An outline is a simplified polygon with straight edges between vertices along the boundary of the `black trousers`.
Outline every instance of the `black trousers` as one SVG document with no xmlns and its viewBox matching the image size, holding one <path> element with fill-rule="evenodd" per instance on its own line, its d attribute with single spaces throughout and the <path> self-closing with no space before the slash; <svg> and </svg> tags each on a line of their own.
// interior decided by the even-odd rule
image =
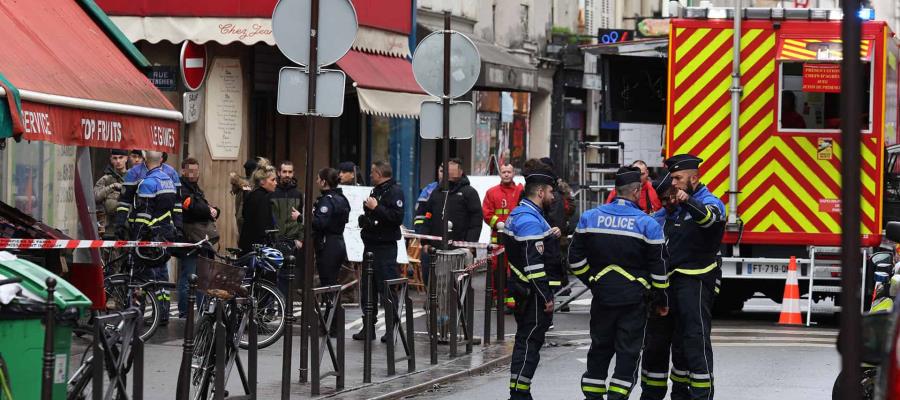
<svg viewBox="0 0 900 400">
<path fill-rule="evenodd" d="M 672 373 L 673 387 L 672 400 L 699 399 L 708 400 L 713 399 L 714 392 L 713 381 L 713 355 L 710 338 L 711 330 L 712 308 L 715 295 L 715 276 L 691 276 L 675 273 L 670 279 L 669 297 L 671 306 L 670 312 L 675 319 L 675 325 L 672 348 Z"/>
<path fill-rule="evenodd" d="M 511 400 L 523 399 L 528 400 L 532 399 L 530 391 L 532 379 L 540 360 L 539 352 L 545 341 L 545 335 L 550 325 L 553 314 L 544 312 L 544 300 L 538 293 L 532 293 L 522 299 L 525 304 L 517 304 L 517 311 L 515 315 L 517 327 L 510 369 L 511 373 L 510 382 L 510 396 Z"/>
<path fill-rule="evenodd" d="M 663 317 L 651 314 L 648 320 L 641 365 L 641 385 L 642 389 L 641 400 L 663 400 L 667 392 L 667 382 L 669 378 L 670 352 L 675 326 L 675 318 L 671 312 L 667 316 Z M 681 396 L 685 398 L 689 395 L 688 386 L 678 383 L 680 376 L 673 374 L 673 392 L 673 396 Z"/>
<path fill-rule="evenodd" d="M 320 280 L 320 286 L 329 286 L 337 284 L 341 267 L 346 257 L 346 250 L 344 241 L 342 235 L 328 235 L 322 239 L 322 241 L 316 245 L 316 265 Z"/>
<path fill-rule="evenodd" d="M 365 244 L 364 253 L 373 252 L 373 263 L 372 267 L 374 272 L 373 281 L 373 300 L 377 303 L 385 307 L 389 298 L 390 293 L 386 292 L 384 281 L 399 278 L 397 259 L 397 244 L 394 242 L 383 244 Z M 366 299 L 369 299 L 367 286 L 365 282 L 361 282 L 361 293 L 363 301 L 360 302 L 365 306 Z M 373 326 L 374 333 L 374 326 L 377 322 L 377 312 L 371 320 L 365 322 Z"/>
<path fill-rule="evenodd" d="M 587 371 L 583 374 L 581 382 L 582 391 L 587 399 L 627 399 L 638 378 L 639 359 L 647 320 L 647 305 L 643 302 L 636 304 L 620 306 L 608 306 L 592 301 L 590 322 L 591 344 L 587 361 Z M 617 358 L 612 378 L 607 379 L 609 367 L 613 354 Z"/>
</svg>

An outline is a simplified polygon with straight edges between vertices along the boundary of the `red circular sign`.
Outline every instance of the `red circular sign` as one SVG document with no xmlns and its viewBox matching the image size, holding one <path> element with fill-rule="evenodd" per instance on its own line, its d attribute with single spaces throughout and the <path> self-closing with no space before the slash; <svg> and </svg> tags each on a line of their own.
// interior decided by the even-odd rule
<svg viewBox="0 0 900 400">
<path fill-rule="evenodd" d="M 203 84 L 207 69 L 207 53 L 205 45 L 199 45 L 189 41 L 185 41 L 181 50 L 180 65 L 183 81 L 186 87 L 191 91 L 197 91 Z"/>
</svg>

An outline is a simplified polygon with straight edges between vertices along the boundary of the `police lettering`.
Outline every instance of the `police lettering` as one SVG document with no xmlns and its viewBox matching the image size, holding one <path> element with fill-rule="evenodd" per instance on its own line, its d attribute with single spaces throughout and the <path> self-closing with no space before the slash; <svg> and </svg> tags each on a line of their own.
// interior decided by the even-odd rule
<svg viewBox="0 0 900 400">
<path fill-rule="evenodd" d="M 598 217 L 598 221 L 597 222 L 598 226 L 612 228 L 622 229 L 633 230 L 635 225 L 635 219 L 626 217 L 619 217 L 604 215 Z"/>
<path fill-rule="evenodd" d="M 163 127 L 157 126 L 151 126 L 151 134 L 152 144 L 155 146 L 161 146 L 165 147 L 174 148 L 175 146 L 175 134 L 174 129 L 170 128 Z"/>
<path fill-rule="evenodd" d="M 118 121 L 98 120 L 86 118 L 82 118 L 81 123 L 83 130 L 83 137 L 85 141 L 89 141 L 93 140 L 97 141 L 117 143 L 122 141 L 122 123 Z"/>
<path fill-rule="evenodd" d="M 38 133 L 46 135 L 52 135 L 49 114 L 45 113 L 22 110 L 23 118 L 23 122 L 24 128 L 27 133 Z"/>
</svg>

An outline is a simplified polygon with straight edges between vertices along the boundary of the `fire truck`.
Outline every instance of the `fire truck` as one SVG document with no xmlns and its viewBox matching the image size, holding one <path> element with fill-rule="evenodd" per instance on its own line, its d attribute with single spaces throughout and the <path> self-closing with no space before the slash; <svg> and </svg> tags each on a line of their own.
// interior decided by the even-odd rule
<svg viewBox="0 0 900 400">
<path fill-rule="evenodd" d="M 741 309 L 745 301 L 758 294 L 781 302 L 790 256 L 797 257 L 801 292 L 813 312 L 808 313 L 807 324 L 814 312 L 839 312 L 840 280 L 840 233 L 841 147 L 839 108 L 842 49 L 841 32 L 842 10 L 816 9 L 743 8 L 741 21 L 734 21 L 734 9 L 689 7 L 678 10 L 680 17 L 672 20 L 669 38 L 666 155 L 690 153 L 705 159 L 701 167 L 702 181 L 727 204 L 728 222 L 722 250 L 723 285 L 717 304 L 720 311 Z M 861 57 L 864 73 L 859 82 L 864 85 L 861 145 L 861 205 L 862 261 L 881 246 L 884 220 L 896 216 L 897 171 L 898 69 L 898 41 L 885 23 L 865 18 L 870 12 L 861 12 L 862 26 Z"/>
</svg>

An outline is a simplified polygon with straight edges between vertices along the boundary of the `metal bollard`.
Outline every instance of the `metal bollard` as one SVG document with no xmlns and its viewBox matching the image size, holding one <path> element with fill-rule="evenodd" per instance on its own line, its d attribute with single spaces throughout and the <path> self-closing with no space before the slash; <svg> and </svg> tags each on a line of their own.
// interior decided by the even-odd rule
<svg viewBox="0 0 900 400">
<path fill-rule="evenodd" d="M 396 374 L 396 362 L 407 360 L 408 372 L 413 372 L 415 368 L 414 336 L 412 306 L 412 301 L 409 297 L 407 277 L 384 281 L 384 286 L 389 299 L 385 312 L 385 318 L 387 361 L 388 377 Z M 395 345 L 397 336 L 399 336 L 405 355 L 399 359 L 395 357 Z M 405 312 L 405 333 L 402 329 L 404 314 Z"/>
<path fill-rule="evenodd" d="M 307 288 L 312 288 L 312 282 L 307 282 L 306 269 L 312 267 L 306 265 L 305 248 L 304 251 L 304 264 L 301 276 L 304 278 L 302 288 L 303 292 L 300 323 L 300 351 L 299 374 L 299 383 L 305 383 L 309 382 L 308 377 L 310 343 L 310 330 L 312 327 L 310 323 L 311 319 L 306 313 L 312 310 L 312 303 L 308 308 L 306 302 L 314 297 L 306 292 Z M 291 274 L 295 271 L 292 269 Z"/>
<path fill-rule="evenodd" d="M 226 336 L 224 318 L 223 304 L 219 304 L 216 308 L 215 313 L 215 335 L 214 337 L 215 357 L 214 393 L 213 400 L 223 400 L 225 389 L 225 368 L 226 350 L 225 346 Z"/>
<path fill-rule="evenodd" d="M 371 383 L 372 367 L 372 341 L 375 335 L 374 328 L 374 319 L 376 311 L 374 288 L 373 279 L 374 281 L 373 258 L 374 256 L 372 252 L 367 252 L 364 257 L 363 272 L 363 279 L 366 289 L 366 293 L 364 301 L 364 314 L 363 318 L 364 328 L 364 372 L 363 383 Z"/>
<path fill-rule="evenodd" d="M 449 311 L 448 309 L 449 319 L 450 336 L 449 345 L 449 354 L 450 358 L 455 358 L 458 354 L 459 318 L 459 313 L 460 279 L 464 273 L 463 271 L 450 271 L 453 276 L 453 284 L 450 285 L 451 295 L 449 302 Z M 462 273 L 459 275 L 456 273 Z"/>
<path fill-rule="evenodd" d="M 192 355 L 194 347 L 194 332 L 196 300 L 197 275 L 192 274 L 189 279 L 189 292 L 187 302 L 188 307 L 184 331 L 183 352 L 177 383 L 176 400 L 188 400 L 190 396 L 190 385 L 191 365 Z"/>
<path fill-rule="evenodd" d="M 505 341 L 505 307 L 507 266 L 507 256 L 505 252 L 498 256 L 498 265 L 496 269 L 496 279 L 495 279 L 497 291 L 497 324 L 496 341 Z"/>
<path fill-rule="evenodd" d="M 285 325 L 283 336 L 283 352 L 282 365 L 281 388 L 281 400 L 289 400 L 290 396 L 290 376 L 292 360 L 292 346 L 293 326 L 295 319 L 293 312 L 294 286 L 294 265 L 296 260 L 294 255 L 288 255 L 286 267 L 288 268 L 288 273 L 287 277 L 288 283 L 288 292 L 286 296 Z"/>
<path fill-rule="evenodd" d="M 47 294 L 47 299 L 45 321 L 45 333 L 42 376 L 41 400 L 50 400 L 53 396 L 54 365 L 55 361 L 55 351 L 54 353 L 56 308 L 54 295 L 57 282 L 53 277 L 46 278 Z"/>
<path fill-rule="evenodd" d="M 428 311 L 429 316 L 428 327 L 430 351 L 430 364 L 435 365 L 438 363 L 437 312 L 438 299 L 436 289 L 436 274 L 437 252 L 432 248 L 429 249 L 430 260 L 428 286 Z"/>
<path fill-rule="evenodd" d="M 488 265 L 485 275 L 484 319 L 483 328 L 483 340 L 482 345 L 486 346 L 490 344 L 492 311 L 494 307 L 493 300 L 494 293 L 493 288 L 494 283 L 492 277 L 495 273 L 496 265 L 494 262 L 494 257 L 490 257 L 489 253 Z"/>
<path fill-rule="evenodd" d="M 132 353 L 133 357 L 132 364 L 133 377 L 132 390 L 132 400 L 143 400 L 144 364 L 144 342 L 140 337 L 144 323 L 144 321 L 142 313 L 135 313 L 134 317 L 135 323 L 132 338 Z"/>
<path fill-rule="evenodd" d="M 257 377 L 258 355 L 258 322 L 256 317 L 257 313 L 257 299 L 251 295 L 250 300 L 250 315 L 249 322 L 248 345 L 248 366 L 247 368 L 250 393 L 250 399 L 255 400 L 257 395 Z"/>
</svg>

